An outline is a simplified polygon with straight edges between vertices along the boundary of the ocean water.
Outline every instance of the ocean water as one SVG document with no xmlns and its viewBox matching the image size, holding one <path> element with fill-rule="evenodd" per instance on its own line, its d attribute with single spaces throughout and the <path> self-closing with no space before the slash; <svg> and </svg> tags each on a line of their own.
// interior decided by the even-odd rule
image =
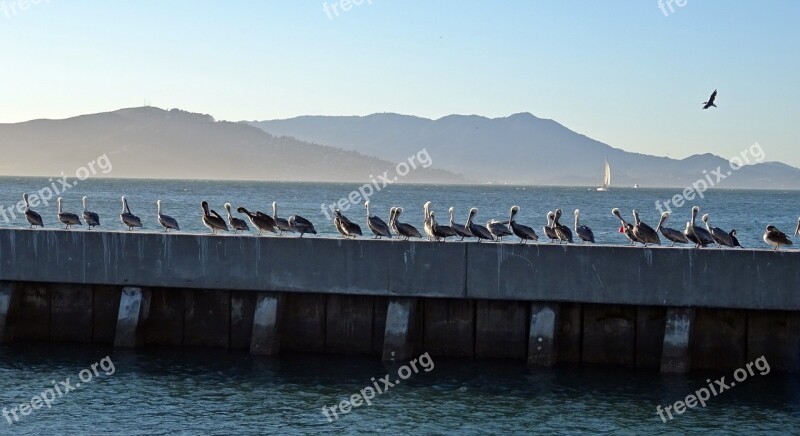
<svg viewBox="0 0 800 436">
<path fill-rule="evenodd" d="M 335 236 L 336 232 L 331 221 L 331 205 L 342 201 L 344 214 L 361 225 L 366 237 L 365 210 L 358 190 L 362 185 L 351 183 L 293 183 L 271 182 L 90 179 L 63 191 L 64 210 L 78 213 L 82 210 L 81 196 L 89 196 L 89 209 L 101 215 L 101 231 L 120 231 L 125 229 L 119 220 L 122 194 L 127 196 L 132 212 L 141 218 L 144 226 L 140 231 L 162 231 L 156 219 L 156 200 L 161 199 L 165 213 L 177 219 L 183 232 L 198 233 L 210 232 L 202 224 L 200 202 L 206 199 L 212 208 L 224 215 L 223 203 L 230 202 L 234 210 L 240 206 L 271 214 L 271 203 L 277 200 L 279 216 L 288 218 L 291 214 L 298 214 L 312 221 L 320 235 Z M 388 209 L 394 205 L 405 208 L 400 221 L 412 223 L 422 230 L 422 204 L 431 200 L 439 223 L 448 222 L 448 207 L 454 207 L 456 222 L 464 224 L 470 207 L 479 208 L 475 222 L 484 223 L 490 219 L 507 219 L 510 207 L 517 204 L 521 209 L 516 221 L 534 227 L 541 239 L 547 212 L 560 207 L 564 212 L 562 223 L 572 226 L 574 209 L 581 209 L 581 223 L 592 228 L 599 244 L 626 244 L 624 236 L 618 233 L 619 221 L 611 215 L 611 208 L 619 207 L 625 218 L 632 221 L 631 210 L 637 208 L 643 221 L 655 228 L 661 213 L 656 206 L 681 193 L 682 189 L 613 188 L 608 192 L 598 192 L 585 187 L 545 187 L 485 185 L 473 186 L 402 185 L 394 184 L 374 191 L 370 198 L 372 213 L 388 220 Z M 702 213 L 709 213 L 712 225 L 727 230 L 736 229 L 740 241 L 746 248 L 768 248 L 761 239 L 766 225 L 773 224 L 788 234 L 793 233 L 800 211 L 800 191 L 728 190 L 711 190 L 678 208 L 671 206 L 672 215 L 666 226 L 682 230 L 690 218 L 691 205 L 699 205 Z M 23 191 L 32 194 L 54 185 L 47 177 L 17 178 L 0 177 L 0 227 L 27 227 L 27 222 L 17 211 L 11 212 L 21 200 Z M 42 215 L 47 227 L 64 227 L 57 221 L 55 197 L 46 204 L 40 204 L 32 208 Z M 346 199 L 359 195 L 358 204 L 352 204 Z"/>
<path fill-rule="evenodd" d="M 618 433 L 622 434 L 706 432 L 715 434 L 795 432 L 800 424 L 800 385 L 798 376 L 773 371 L 750 379 L 665 423 L 656 415 L 656 406 L 665 407 L 708 385 L 707 381 L 732 374 L 719 372 L 661 376 L 657 371 L 587 365 L 528 370 L 524 362 L 434 358 L 430 372 L 421 371 L 362 406 L 330 422 L 321 412 L 397 369 L 384 366 L 377 357 L 300 354 L 266 358 L 217 350 L 167 349 L 154 348 L 132 351 L 85 345 L 35 343 L 0 346 L 0 407 L 12 409 L 70 376 L 74 385 L 82 371 L 107 356 L 114 366 L 113 374 L 100 373 L 92 381 L 12 423 L 0 417 L 0 434 L 249 434 L 388 433 L 441 434 Z M 101 214 L 102 231 L 125 231 L 118 219 L 121 195 L 127 195 L 133 212 L 141 217 L 145 227 L 137 231 L 160 232 L 155 215 L 155 201 L 161 198 L 166 212 L 178 219 L 184 232 L 208 232 L 200 222 L 200 200 L 207 200 L 220 212 L 224 202 L 270 213 L 271 201 L 279 202 L 281 217 L 297 213 L 313 221 L 323 237 L 334 237 L 335 230 L 320 207 L 350 196 L 360 185 L 350 184 L 88 179 L 62 193 L 66 210 L 79 212 L 81 195 L 90 198 L 90 209 Z M 583 222 L 593 228 L 599 243 L 626 244 L 610 209 L 618 206 L 627 217 L 635 207 L 652 227 L 657 224 L 656 200 L 665 201 L 681 191 L 677 189 L 615 189 L 602 193 L 574 187 L 466 186 L 389 185 L 372 195 L 373 212 L 387 218 L 389 206 L 404 206 L 403 220 L 421 226 L 423 202 L 430 200 L 442 222 L 449 206 L 456 207 L 458 222 L 463 222 L 469 207 L 479 208 L 478 221 L 506 218 L 511 205 L 521 206 L 519 221 L 540 230 L 547 211 L 562 207 L 568 224 L 576 207 L 582 211 Z M 791 234 L 799 212 L 800 193 L 793 191 L 749 191 L 715 190 L 692 202 L 711 215 L 714 226 L 737 229 L 743 246 L 767 250 L 760 236 L 768 223 Z M 0 227 L 25 227 L 24 218 L 9 213 L 24 192 L 33 193 L 51 185 L 47 178 L 1 178 L 0 187 Z M 55 201 L 36 206 L 48 227 L 57 228 Z M 673 210 L 672 227 L 682 228 L 691 213 L 689 205 Z M 364 226 L 365 209 L 359 203 L 344 213 Z"/>
<path fill-rule="evenodd" d="M 713 434 L 747 434 L 794 433 L 800 424 L 799 377 L 772 371 L 762 376 L 760 372 L 706 402 L 706 406 L 689 409 L 664 423 L 655 411 L 658 405 L 665 407 L 708 385 L 708 381 L 732 374 L 712 372 L 662 376 L 659 372 L 600 366 L 565 366 L 528 370 L 523 362 L 432 358 L 424 368 L 350 412 L 326 419 L 321 407 L 331 407 L 388 374 L 397 374 L 397 367 L 384 366 L 377 358 L 323 355 L 288 355 L 270 358 L 203 350 L 150 349 L 131 351 L 75 345 L 26 344 L 0 347 L 0 407 L 13 408 L 69 377 L 71 386 L 77 384 L 80 372 L 108 356 L 114 371 L 99 371 L 99 376 L 26 416 L 0 422 L 0 434 L 30 435 L 51 434 L 358 434 L 379 432 L 393 434 L 531 434 L 538 433 L 677 434 L 696 431 Z"/>
</svg>

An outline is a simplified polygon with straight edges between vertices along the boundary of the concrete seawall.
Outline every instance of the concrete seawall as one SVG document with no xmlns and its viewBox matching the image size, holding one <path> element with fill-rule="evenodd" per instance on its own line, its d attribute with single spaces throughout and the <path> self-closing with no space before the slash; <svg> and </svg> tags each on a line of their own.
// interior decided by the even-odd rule
<svg viewBox="0 0 800 436">
<path fill-rule="evenodd" d="M 531 365 L 550 365 L 564 361 L 633 365 L 680 372 L 696 368 L 734 368 L 750 357 L 765 354 L 776 369 L 800 370 L 800 270 L 800 252 L 667 248 L 635 248 L 624 246 L 533 245 L 318 238 L 189 235 L 124 232 L 0 229 L 0 338 L 21 340 L 34 339 L 113 343 L 118 346 L 161 345 L 208 346 L 249 350 L 256 354 L 273 354 L 284 351 L 312 351 L 374 354 L 387 360 L 402 359 L 423 348 L 433 354 L 472 357 L 526 358 Z"/>
</svg>

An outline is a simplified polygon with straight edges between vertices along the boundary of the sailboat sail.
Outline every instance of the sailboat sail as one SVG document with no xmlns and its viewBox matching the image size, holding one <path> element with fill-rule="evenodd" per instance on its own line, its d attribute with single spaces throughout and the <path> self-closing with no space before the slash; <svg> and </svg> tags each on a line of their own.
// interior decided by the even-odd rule
<svg viewBox="0 0 800 436">
<path fill-rule="evenodd" d="M 600 187 L 596 189 L 599 191 L 607 191 L 610 186 L 611 182 L 611 172 L 609 163 L 607 159 L 605 161 L 604 172 L 603 185 Z"/>
</svg>

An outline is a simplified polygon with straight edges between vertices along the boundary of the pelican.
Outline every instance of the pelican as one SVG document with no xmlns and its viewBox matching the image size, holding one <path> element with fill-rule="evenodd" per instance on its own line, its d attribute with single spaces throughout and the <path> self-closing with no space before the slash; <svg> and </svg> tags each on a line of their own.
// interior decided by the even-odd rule
<svg viewBox="0 0 800 436">
<path fill-rule="evenodd" d="M 673 243 L 669 246 L 674 246 L 675 243 L 680 243 L 685 244 L 689 242 L 689 241 L 685 234 L 675 229 L 666 227 L 664 225 L 669 217 L 671 213 L 667 211 L 662 213 L 659 223 L 655 231 L 660 231 L 663 236 L 668 240 L 669 240 Z"/>
<path fill-rule="evenodd" d="M 697 215 L 700 209 L 698 206 L 692 206 L 691 219 L 684 233 L 687 236 L 688 240 L 694 243 L 696 248 L 704 247 L 715 242 L 710 233 L 705 229 L 695 225 Z"/>
<path fill-rule="evenodd" d="M 351 238 L 355 239 L 356 236 L 362 236 L 362 232 L 360 226 L 352 222 L 342 214 L 337 207 L 334 211 L 335 216 L 334 219 L 334 225 L 339 233 L 346 238 Z"/>
<path fill-rule="evenodd" d="M 579 220 L 580 212 L 578 208 L 574 212 L 575 220 L 574 229 L 575 227 L 575 232 L 581 240 L 581 243 L 585 242 L 595 243 L 595 239 L 592 230 L 588 226 L 579 224 Z"/>
<path fill-rule="evenodd" d="M 300 237 L 307 233 L 312 234 L 318 234 L 311 222 L 305 218 L 296 214 L 289 217 L 288 221 L 292 232 L 300 233 Z"/>
<path fill-rule="evenodd" d="M 494 240 L 494 238 L 490 231 L 485 227 L 478 224 L 473 223 L 473 219 L 477 212 L 477 208 L 471 208 L 469 212 L 468 219 L 466 225 L 472 235 L 477 238 L 479 244 L 483 239 L 490 240 Z"/>
<path fill-rule="evenodd" d="M 225 203 L 224 208 L 226 209 L 227 213 L 228 222 L 234 230 L 234 235 L 239 231 L 249 231 L 249 228 L 247 224 L 243 219 L 233 216 L 231 211 L 231 207 L 230 203 Z"/>
<path fill-rule="evenodd" d="M 272 218 L 273 218 L 279 231 L 279 235 L 283 235 L 284 233 L 293 231 L 287 219 L 277 217 L 277 202 L 274 201 L 272 204 L 273 212 Z"/>
<path fill-rule="evenodd" d="M 427 201 L 423 206 L 424 218 L 424 230 L 427 236 L 429 241 L 435 238 L 433 233 L 433 229 L 432 222 L 430 218 L 430 208 L 431 202 Z"/>
<path fill-rule="evenodd" d="M 160 198 L 157 202 L 157 213 L 158 221 L 164 228 L 166 233 L 171 229 L 176 230 L 180 230 L 178 222 L 173 217 L 163 214 L 162 215 L 162 210 L 161 201 Z"/>
<path fill-rule="evenodd" d="M 557 236 L 560 241 L 565 241 L 569 243 L 573 243 L 573 238 L 572 233 L 568 226 L 561 225 L 559 221 L 563 213 L 562 209 L 558 208 L 555 212 L 553 226 Z"/>
<path fill-rule="evenodd" d="M 391 232 L 389 226 L 379 217 L 371 214 L 370 209 L 370 201 L 366 200 L 364 206 L 366 210 L 368 228 L 375 234 L 375 239 L 379 239 L 383 237 L 391 238 Z"/>
<path fill-rule="evenodd" d="M 450 226 L 456 234 L 458 236 L 462 239 L 459 240 L 462 241 L 466 237 L 473 237 L 469 230 L 465 225 L 458 224 L 454 222 L 454 207 L 449 207 L 450 221 Z"/>
<path fill-rule="evenodd" d="M 128 231 L 132 231 L 134 227 L 142 227 L 141 220 L 136 216 L 132 214 L 128 205 L 127 198 L 124 196 L 122 196 L 122 211 L 120 215 L 120 219 L 123 224 L 128 227 Z"/>
<path fill-rule="evenodd" d="M 631 243 L 630 245 L 634 245 L 638 242 L 643 243 L 633 232 L 633 225 L 625 221 L 620 212 L 619 208 L 612 208 L 612 214 L 618 218 L 621 222 L 621 226 L 618 233 L 623 233 L 627 237 Z"/>
<path fill-rule="evenodd" d="M 82 199 L 83 209 L 84 207 L 83 213 L 83 217 L 90 231 L 94 226 L 99 226 L 100 222 L 99 215 L 94 212 L 88 211 L 87 206 L 88 201 L 86 196 L 83 196 Z"/>
<path fill-rule="evenodd" d="M 203 224 L 207 227 L 212 230 L 212 235 L 215 235 L 218 230 L 229 231 L 226 223 L 222 216 L 220 216 L 217 212 L 213 210 L 209 210 L 208 204 L 205 200 L 201 202 L 201 207 L 203 211 L 202 220 Z"/>
<path fill-rule="evenodd" d="M 736 232 L 737 233 L 735 229 L 732 229 L 730 233 L 731 238 L 733 243 L 733 247 L 738 247 L 743 248 L 740 244 L 736 236 Z"/>
<path fill-rule="evenodd" d="M 645 223 L 640 220 L 638 211 L 634 209 L 632 212 L 634 217 L 635 222 L 634 226 L 632 230 L 635 236 L 644 243 L 645 248 L 648 243 L 653 244 L 660 245 L 660 239 L 657 232 L 651 227 Z"/>
<path fill-rule="evenodd" d="M 38 226 L 43 228 L 43 221 L 41 215 L 34 211 L 35 210 L 30 209 L 29 198 L 27 192 L 22 195 L 26 205 L 24 214 L 26 218 L 30 225 L 30 228 L 34 228 Z"/>
<path fill-rule="evenodd" d="M 413 225 L 405 223 L 399 222 L 398 219 L 401 214 L 403 210 L 400 206 L 394 209 L 393 222 L 393 226 L 396 232 L 399 236 L 403 237 L 407 240 L 411 237 L 421 238 L 421 234 Z"/>
<path fill-rule="evenodd" d="M 536 241 L 538 240 L 538 236 L 533 229 L 527 226 L 519 224 L 516 222 L 515 218 L 519 211 L 519 206 L 514 205 L 510 210 L 509 225 L 513 234 L 520 238 L 520 243 L 525 243 L 526 245 L 528 240 Z"/>
<path fill-rule="evenodd" d="M 270 216 L 258 211 L 254 213 L 249 212 L 246 208 L 242 207 L 238 207 L 237 212 L 245 214 L 249 219 L 253 226 L 259 230 L 259 236 L 261 236 L 265 231 L 268 232 L 276 233 L 275 228 L 276 225 L 274 219 Z"/>
<path fill-rule="evenodd" d="M 552 224 L 555 217 L 555 213 L 553 211 L 549 211 L 547 215 L 548 220 L 547 225 L 543 227 L 543 231 L 545 235 L 549 238 L 551 243 L 559 238 L 558 237 Z"/>
<path fill-rule="evenodd" d="M 65 225 L 65 229 L 70 229 L 74 225 L 83 225 L 79 218 L 77 214 L 67 212 L 63 212 L 62 205 L 63 201 L 61 197 L 57 197 L 58 213 L 57 215 L 59 220 Z"/>
<path fill-rule="evenodd" d="M 451 227 L 447 226 L 439 225 L 436 221 L 434 211 L 429 212 L 432 230 L 435 240 L 445 242 L 447 237 L 452 237 L 456 236 L 456 234 Z"/>
<path fill-rule="evenodd" d="M 730 234 L 717 227 L 711 227 L 709 223 L 709 214 L 704 214 L 701 219 L 704 223 L 708 232 L 709 232 L 716 243 L 718 247 L 725 246 L 734 247 L 732 238 Z"/>
<path fill-rule="evenodd" d="M 499 243 L 504 236 L 509 236 L 513 235 L 512 231 L 508 228 L 507 221 L 498 221 L 493 219 L 487 222 L 486 226 Z"/>
<path fill-rule="evenodd" d="M 715 90 L 711 95 L 707 102 L 703 102 L 703 106 L 704 105 L 702 109 L 708 109 L 711 107 L 717 107 L 715 103 L 715 101 L 717 94 L 717 90 Z"/>
<path fill-rule="evenodd" d="M 798 221 L 797 226 L 794 232 L 794 236 L 797 236 L 800 231 L 800 218 L 798 218 Z"/>
<path fill-rule="evenodd" d="M 768 225 L 764 234 L 763 235 L 763 239 L 766 243 L 775 247 L 775 251 L 778 251 L 781 245 L 792 245 L 792 241 L 788 239 L 787 235 L 782 232 L 772 225 Z"/>
</svg>

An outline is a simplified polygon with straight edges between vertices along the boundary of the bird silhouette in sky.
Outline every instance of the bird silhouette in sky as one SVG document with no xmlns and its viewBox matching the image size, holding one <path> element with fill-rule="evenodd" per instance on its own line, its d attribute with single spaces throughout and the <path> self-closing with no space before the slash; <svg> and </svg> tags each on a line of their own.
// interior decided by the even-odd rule
<svg viewBox="0 0 800 436">
<path fill-rule="evenodd" d="M 714 104 L 717 94 L 717 90 L 715 90 L 711 95 L 708 101 L 707 102 L 703 102 L 704 107 L 701 109 L 708 109 L 713 106 L 713 107 L 717 107 L 715 103 Z"/>
</svg>

